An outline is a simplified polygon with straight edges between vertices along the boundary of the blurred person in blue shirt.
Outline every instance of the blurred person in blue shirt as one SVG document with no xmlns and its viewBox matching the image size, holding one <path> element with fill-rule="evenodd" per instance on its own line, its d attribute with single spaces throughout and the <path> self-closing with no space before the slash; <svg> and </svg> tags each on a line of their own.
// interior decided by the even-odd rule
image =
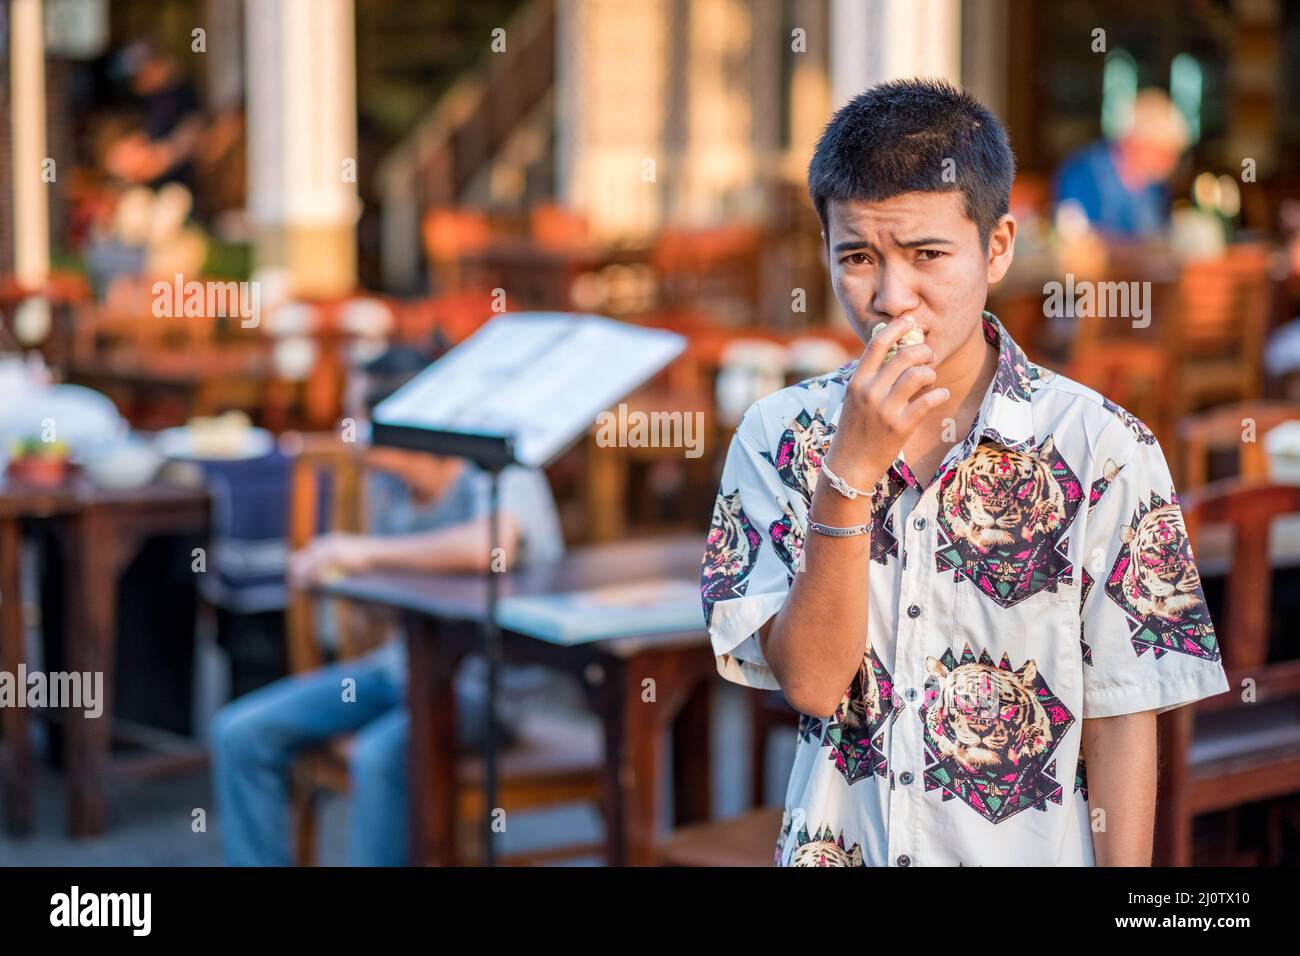
<svg viewBox="0 0 1300 956">
<path fill-rule="evenodd" d="M 368 654 L 276 681 L 225 705 L 213 719 L 212 742 L 214 785 L 224 857 L 229 865 L 289 865 L 289 793 L 291 764 L 301 752 L 343 734 L 356 733 L 350 753 L 351 799 L 347 837 L 347 862 L 352 865 L 404 865 L 409 862 L 409 804 L 407 779 L 409 718 L 405 701 L 405 647 L 399 638 Z M 295 587 L 309 586 L 334 574 L 386 570 L 441 572 L 486 571 L 489 566 L 489 474 L 464 460 L 386 448 L 372 450 L 371 464 L 383 469 L 367 475 L 369 535 L 329 533 L 290 557 L 290 579 Z M 549 486 L 542 471 L 511 465 L 500 478 L 501 539 L 506 568 L 556 560 L 565 552 L 561 526 Z M 497 740 L 508 743 L 523 706 L 536 701 L 551 677 L 537 667 L 507 667 L 502 671 Z M 486 707 L 481 688 L 486 660 L 476 655 L 463 664 L 455 683 L 463 745 L 480 745 Z M 407 350 L 391 350 L 366 368 L 364 406 L 371 409 L 399 382 L 410 378 L 429 361 Z M 356 681 L 346 700 L 343 691 L 346 678 Z"/>
<path fill-rule="evenodd" d="M 1148 88 L 1137 95 L 1115 139 L 1091 144 L 1067 157 L 1057 175 L 1054 192 L 1056 204 L 1074 203 L 1082 210 L 1093 229 L 1110 236 L 1129 239 L 1150 239 L 1159 237 L 1168 226 L 1170 198 L 1166 182 L 1172 176 L 1188 143 L 1188 128 L 1185 119 L 1163 91 Z"/>
</svg>

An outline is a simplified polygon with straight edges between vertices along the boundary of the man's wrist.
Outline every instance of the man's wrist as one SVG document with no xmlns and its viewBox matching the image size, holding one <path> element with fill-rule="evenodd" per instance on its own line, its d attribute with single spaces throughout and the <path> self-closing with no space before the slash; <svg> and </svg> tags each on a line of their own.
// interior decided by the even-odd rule
<svg viewBox="0 0 1300 956">
<path fill-rule="evenodd" d="M 835 491 L 844 497 L 853 500 L 864 497 L 870 497 L 872 493 L 871 487 L 857 487 L 851 484 L 835 473 L 828 462 L 823 461 L 822 474 L 827 480 Z"/>
<path fill-rule="evenodd" d="M 889 465 L 879 466 L 872 462 L 860 460 L 841 463 L 833 460 L 829 451 L 823 460 L 823 478 L 831 488 L 849 499 L 852 494 L 845 494 L 834 487 L 829 475 L 825 473 L 826 469 L 843 483 L 859 492 L 859 498 L 872 496 L 879 482 L 887 471 Z"/>
<path fill-rule="evenodd" d="M 810 509 L 810 518 L 823 524 L 835 526 L 851 526 L 870 522 L 873 508 L 874 494 L 863 495 L 851 499 L 843 495 L 834 488 L 825 474 L 819 474 Z M 870 489 L 863 490 L 875 491 L 873 484 Z"/>
<path fill-rule="evenodd" d="M 377 541 L 363 539 L 356 542 L 356 557 L 354 562 L 355 572 L 362 573 L 374 570 L 379 566 L 384 552 Z"/>
</svg>

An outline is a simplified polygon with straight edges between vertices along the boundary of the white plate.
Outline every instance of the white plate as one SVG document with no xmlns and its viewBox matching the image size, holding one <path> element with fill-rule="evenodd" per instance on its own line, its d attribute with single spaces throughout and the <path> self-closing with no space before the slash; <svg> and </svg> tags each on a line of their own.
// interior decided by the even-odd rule
<svg viewBox="0 0 1300 956">
<path fill-rule="evenodd" d="M 193 434 L 187 426 L 166 429 L 158 433 L 155 439 L 155 448 L 163 457 L 174 460 L 195 461 L 246 460 L 264 457 L 273 451 L 275 442 L 272 433 L 263 428 L 251 427 L 244 432 L 241 446 L 234 453 L 223 455 L 199 455 L 194 448 Z"/>
</svg>

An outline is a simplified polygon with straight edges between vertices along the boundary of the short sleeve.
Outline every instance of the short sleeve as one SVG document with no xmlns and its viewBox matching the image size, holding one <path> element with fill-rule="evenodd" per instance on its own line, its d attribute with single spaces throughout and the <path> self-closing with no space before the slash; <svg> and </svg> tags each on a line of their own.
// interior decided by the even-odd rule
<svg viewBox="0 0 1300 956">
<path fill-rule="evenodd" d="M 715 501 L 702 564 L 701 591 L 705 618 L 720 675 L 733 682 L 760 689 L 781 689 L 762 654 L 757 631 L 779 611 L 790 589 L 802 544 L 807 507 L 798 493 L 783 482 L 774 462 L 761 450 L 762 436 L 753 434 L 759 417 L 751 408 L 731 440 Z"/>
<path fill-rule="evenodd" d="M 1229 686 L 1180 507 L 1166 460 L 1153 434 L 1139 421 L 1119 408 L 1121 420 L 1101 434 L 1095 459 L 1101 469 L 1093 482 L 1085 537 L 1082 610 L 1084 718 L 1114 716 L 1150 710 L 1160 713 L 1227 691 Z"/>
</svg>

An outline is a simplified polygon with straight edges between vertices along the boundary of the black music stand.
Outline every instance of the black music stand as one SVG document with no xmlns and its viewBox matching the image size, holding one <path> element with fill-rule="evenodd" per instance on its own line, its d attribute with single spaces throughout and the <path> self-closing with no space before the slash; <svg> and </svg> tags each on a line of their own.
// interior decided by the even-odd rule
<svg viewBox="0 0 1300 956">
<path fill-rule="evenodd" d="M 564 313 L 508 313 L 493 318 L 478 331 L 380 404 L 371 425 L 371 443 L 467 459 L 490 474 L 489 554 L 494 553 L 500 539 L 499 488 L 501 474 L 507 466 L 544 467 L 586 432 L 596 415 L 650 379 L 685 349 L 685 339 L 677 333 L 628 325 L 599 316 Z M 514 358 L 511 402 L 545 408 L 545 396 L 526 396 L 528 376 L 535 372 L 556 395 L 562 386 L 583 388 L 581 403 L 566 391 L 562 422 L 541 441 L 530 441 L 522 461 L 517 436 L 477 431 L 471 404 L 462 431 L 428 424 L 426 397 L 431 404 L 439 400 L 437 372 L 452 365 L 452 380 L 464 384 L 463 370 L 474 362 L 491 363 L 510 342 L 511 327 L 526 332 L 545 331 L 543 340 L 529 343 L 524 353 Z M 487 666 L 486 685 L 484 864 L 496 865 L 492 810 L 497 806 L 498 766 L 495 731 L 498 681 L 502 657 L 501 631 L 497 622 L 498 576 L 489 563 L 487 571 L 487 607 L 482 629 Z M 573 383 L 556 381 L 556 353 L 562 353 L 563 368 L 572 368 Z M 499 366 L 487 368 L 487 388 L 494 390 L 491 374 L 502 374 Z M 498 401 L 492 411 L 499 416 L 502 410 Z M 466 403 L 452 402 L 461 410 Z"/>
</svg>

